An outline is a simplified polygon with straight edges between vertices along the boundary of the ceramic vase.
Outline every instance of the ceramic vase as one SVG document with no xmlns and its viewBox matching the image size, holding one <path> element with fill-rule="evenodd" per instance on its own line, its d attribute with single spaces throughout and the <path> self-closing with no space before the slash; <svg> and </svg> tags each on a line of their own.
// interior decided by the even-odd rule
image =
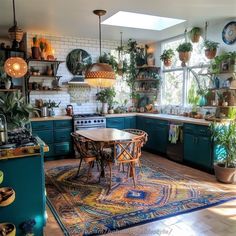
<svg viewBox="0 0 236 236">
<path fill-rule="evenodd" d="M 107 114 L 108 112 L 108 104 L 106 103 L 102 103 L 102 114 Z"/>
<path fill-rule="evenodd" d="M 5 89 L 10 89 L 11 85 L 11 81 L 9 80 L 5 82 Z"/>
<path fill-rule="evenodd" d="M 40 52 L 39 47 L 33 47 L 31 48 L 32 54 L 32 58 L 35 59 L 39 60 L 41 57 L 40 56 Z"/>
</svg>

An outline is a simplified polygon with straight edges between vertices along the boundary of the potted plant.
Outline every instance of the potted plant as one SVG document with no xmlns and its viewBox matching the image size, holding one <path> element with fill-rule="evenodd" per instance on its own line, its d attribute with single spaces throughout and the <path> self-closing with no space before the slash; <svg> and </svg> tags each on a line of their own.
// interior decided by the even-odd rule
<svg viewBox="0 0 236 236">
<path fill-rule="evenodd" d="M 114 89 L 115 88 L 107 88 L 102 90 L 96 94 L 96 100 L 101 102 L 102 104 L 102 112 L 103 114 L 107 114 L 108 112 L 108 105 L 109 103 L 111 107 L 113 103 L 113 98 L 115 97 L 116 93 Z"/>
<path fill-rule="evenodd" d="M 192 44 L 190 42 L 186 42 L 181 44 L 177 47 L 176 51 L 179 52 L 179 58 L 182 62 L 182 64 L 181 64 L 183 67 L 186 66 L 186 62 L 188 62 L 191 56 L 191 53 L 193 49 Z"/>
<path fill-rule="evenodd" d="M 204 43 L 205 51 L 205 55 L 208 59 L 212 59 L 216 56 L 217 50 L 218 46 L 219 48 L 219 43 L 213 41 L 207 40 Z"/>
<path fill-rule="evenodd" d="M 11 80 L 4 71 L 2 74 L 0 69 L 0 81 L 4 82 L 5 88 L 6 89 L 10 89 L 11 88 L 11 84 L 12 84 Z"/>
<path fill-rule="evenodd" d="M 210 127 L 210 128 L 212 132 L 212 138 L 215 143 L 221 150 L 221 151 L 217 157 L 217 161 L 214 165 L 214 169 L 217 180 L 224 183 L 234 183 L 236 180 L 236 121 L 234 120 L 235 121 L 231 121 L 228 123 L 222 124 L 212 123 Z"/>
<path fill-rule="evenodd" d="M 33 44 L 31 48 L 32 54 L 32 58 L 35 59 L 40 59 L 40 52 L 38 42 L 37 35 L 35 35 L 32 39 Z"/>
<path fill-rule="evenodd" d="M 172 60 L 171 60 L 174 55 L 174 51 L 171 49 L 166 49 L 168 50 L 164 50 L 160 57 L 160 58 L 163 62 L 166 67 L 167 67 L 171 66 L 172 62 Z"/>
<path fill-rule="evenodd" d="M 14 92 L 10 93 L 6 93 L 1 95 L 0 100 L 0 113 L 4 114 L 6 118 L 8 130 L 12 130 L 18 128 L 24 128 L 25 125 L 29 122 L 29 118 L 31 113 L 37 113 L 37 109 L 32 106 L 32 105 L 27 103 L 25 99 L 25 97 L 21 96 L 19 92 Z"/>
<path fill-rule="evenodd" d="M 190 37 L 192 43 L 198 43 L 202 32 L 201 28 L 197 27 L 193 27 L 189 33 L 189 37 Z"/>
<path fill-rule="evenodd" d="M 46 43 L 41 41 L 40 44 L 40 48 L 41 52 L 40 57 L 41 55 L 41 60 L 45 60 L 46 58 Z"/>
</svg>

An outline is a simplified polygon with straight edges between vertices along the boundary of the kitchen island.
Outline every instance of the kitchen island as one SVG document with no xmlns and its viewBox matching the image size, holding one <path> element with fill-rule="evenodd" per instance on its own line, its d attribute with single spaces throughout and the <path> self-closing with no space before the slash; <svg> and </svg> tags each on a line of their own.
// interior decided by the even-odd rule
<svg viewBox="0 0 236 236">
<path fill-rule="evenodd" d="M 35 220 L 36 224 L 33 228 L 33 232 L 35 236 L 43 236 L 43 228 L 46 223 L 46 214 L 45 203 L 46 205 L 45 190 L 44 165 L 44 152 L 48 152 L 48 148 L 43 141 L 38 138 L 37 137 L 38 145 L 7 149 L 0 148 L 1 153 L 0 158 L 0 170 L 4 173 L 4 177 L 0 187 L 9 187 L 13 189 L 15 193 L 15 200 L 9 205 L 0 207 L 0 223 L 8 222 L 14 224 L 16 228 L 16 235 L 21 236 L 25 235 L 21 228 L 21 224 L 29 220 Z"/>
</svg>

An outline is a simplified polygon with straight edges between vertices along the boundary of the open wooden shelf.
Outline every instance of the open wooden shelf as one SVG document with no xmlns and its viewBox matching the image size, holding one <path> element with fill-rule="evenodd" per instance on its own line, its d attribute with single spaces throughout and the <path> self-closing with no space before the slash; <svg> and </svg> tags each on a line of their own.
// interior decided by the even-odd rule
<svg viewBox="0 0 236 236">
<path fill-rule="evenodd" d="M 15 92 L 21 90 L 19 89 L 0 89 L 0 92 Z"/>
</svg>

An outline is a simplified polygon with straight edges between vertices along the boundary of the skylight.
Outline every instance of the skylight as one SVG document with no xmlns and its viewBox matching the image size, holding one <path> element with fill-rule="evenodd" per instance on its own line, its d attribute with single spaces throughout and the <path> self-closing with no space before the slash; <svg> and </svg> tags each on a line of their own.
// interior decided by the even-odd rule
<svg viewBox="0 0 236 236">
<path fill-rule="evenodd" d="M 109 25 L 119 26 L 135 28 L 153 30 L 157 30 L 159 31 L 184 22 L 185 20 L 181 19 L 177 19 L 164 17 L 160 17 L 151 15 L 147 15 L 143 14 L 128 12 L 120 11 L 115 14 L 109 18 L 103 21 L 102 24 Z"/>
</svg>

